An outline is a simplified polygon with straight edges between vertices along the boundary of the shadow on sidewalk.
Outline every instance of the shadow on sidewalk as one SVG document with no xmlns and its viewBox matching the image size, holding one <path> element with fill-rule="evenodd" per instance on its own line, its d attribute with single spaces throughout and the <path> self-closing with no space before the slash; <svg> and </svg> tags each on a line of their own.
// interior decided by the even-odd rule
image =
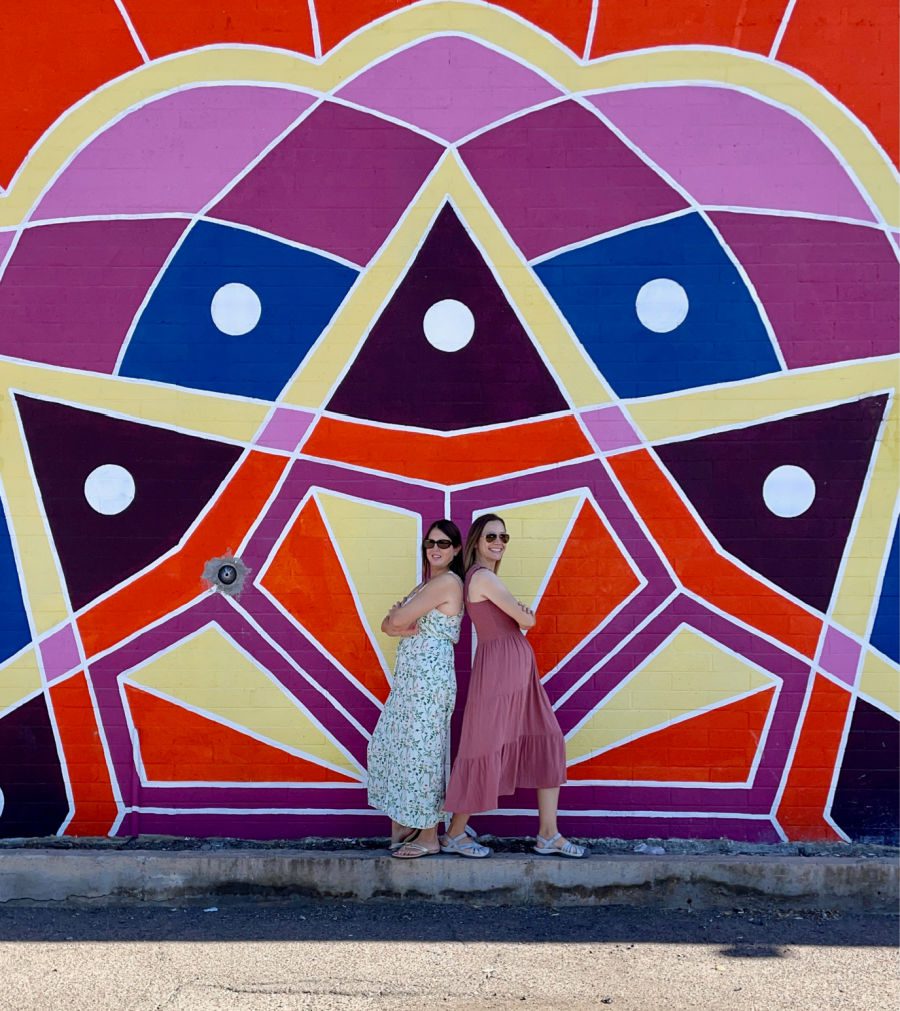
<svg viewBox="0 0 900 1011">
<path fill-rule="evenodd" d="M 898 916 L 886 915 L 788 911 L 760 902 L 727 910 L 688 911 L 614 906 L 576 907 L 485 906 L 396 900 L 360 903 L 324 900 L 219 898 L 178 906 L 156 904 L 8 905 L 0 907 L 0 942 L 266 942 L 431 942 L 540 944 L 550 943 L 638 945 L 645 944 L 694 944 L 717 947 L 724 958 L 781 958 L 789 946 L 895 947 L 898 942 Z"/>
</svg>

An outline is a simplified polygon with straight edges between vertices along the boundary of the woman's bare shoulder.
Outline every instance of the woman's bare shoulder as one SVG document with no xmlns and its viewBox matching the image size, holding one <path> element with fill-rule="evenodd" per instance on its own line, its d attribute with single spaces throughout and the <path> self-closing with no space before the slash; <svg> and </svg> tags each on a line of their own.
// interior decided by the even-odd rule
<svg viewBox="0 0 900 1011">
<path fill-rule="evenodd" d="M 470 584 L 476 582 L 486 585 L 490 583 L 499 583 L 500 581 L 498 576 L 488 568 L 481 567 L 474 572 L 470 578 Z"/>
</svg>

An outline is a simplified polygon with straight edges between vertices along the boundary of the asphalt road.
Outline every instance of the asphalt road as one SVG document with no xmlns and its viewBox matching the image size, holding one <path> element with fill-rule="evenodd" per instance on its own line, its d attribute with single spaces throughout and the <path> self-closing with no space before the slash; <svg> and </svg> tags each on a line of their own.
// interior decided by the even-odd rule
<svg viewBox="0 0 900 1011">
<path fill-rule="evenodd" d="M 761 905 L 729 911 L 678 912 L 616 907 L 531 908 L 392 902 L 251 901 L 218 899 L 212 912 L 207 904 L 183 906 L 0 907 L 0 1008 L 4 1011 L 322 1011 L 440 1011 L 533 1009 L 537 1011 L 752 1011 L 895 1011 L 900 1004 L 896 916 L 785 912 Z"/>
</svg>

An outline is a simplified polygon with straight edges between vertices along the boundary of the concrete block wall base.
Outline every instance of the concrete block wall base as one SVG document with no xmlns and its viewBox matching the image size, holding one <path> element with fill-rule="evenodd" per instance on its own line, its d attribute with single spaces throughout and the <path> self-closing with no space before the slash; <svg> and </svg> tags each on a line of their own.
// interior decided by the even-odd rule
<svg viewBox="0 0 900 1011">
<path fill-rule="evenodd" d="M 596 855 L 584 860 L 532 856 L 527 854 L 497 854 L 484 861 L 442 855 L 403 862 L 376 851 L 231 850 L 227 852 L 69 851 L 27 849 L 0 853 L 0 902 L 96 901 L 117 902 L 142 901 L 171 902 L 207 896 L 304 897 L 361 901 L 419 899 L 442 902 L 467 901 L 489 904 L 629 905 L 662 908 L 728 908 L 759 899 L 798 909 L 833 909 L 896 912 L 900 898 L 900 867 L 896 859 L 758 856 L 686 856 Z"/>
</svg>

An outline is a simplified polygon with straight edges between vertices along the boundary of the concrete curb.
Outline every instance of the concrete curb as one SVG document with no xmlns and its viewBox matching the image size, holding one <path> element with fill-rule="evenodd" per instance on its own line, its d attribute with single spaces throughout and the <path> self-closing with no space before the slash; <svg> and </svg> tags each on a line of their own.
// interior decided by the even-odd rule
<svg viewBox="0 0 900 1011">
<path fill-rule="evenodd" d="M 405 862 L 390 858 L 383 851 L 235 850 L 214 853 L 191 851 L 71 851 L 26 849 L 0 852 L 0 902 L 96 901 L 107 902 L 151 901 L 174 902 L 199 897 L 241 895 L 261 897 L 294 896 L 351 900 L 418 899 L 504 904 L 625 905 L 664 908 L 728 908 L 758 898 L 790 908 L 896 912 L 900 898 L 900 863 L 895 859 L 814 857 L 690 855 L 596 855 L 580 861 L 512 853 L 496 854 L 486 861 L 444 856 Z"/>
</svg>

